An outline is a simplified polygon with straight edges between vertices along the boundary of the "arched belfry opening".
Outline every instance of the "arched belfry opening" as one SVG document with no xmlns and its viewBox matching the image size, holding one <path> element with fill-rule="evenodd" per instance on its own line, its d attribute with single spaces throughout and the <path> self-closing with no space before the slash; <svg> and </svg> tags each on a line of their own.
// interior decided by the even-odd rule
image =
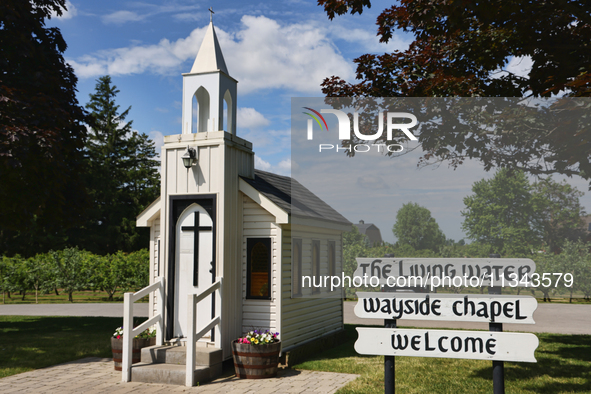
<svg viewBox="0 0 591 394">
<path fill-rule="evenodd" d="M 223 113 L 223 125 L 228 132 L 232 133 L 234 121 L 232 111 L 233 106 L 232 105 L 233 100 L 229 90 L 226 90 L 223 100 L 224 101 L 223 106 L 224 106 Z"/>
<path fill-rule="evenodd" d="M 190 73 L 183 74 L 183 134 L 187 134 L 199 132 L 216 132 L 223 131 L 236 135 L 236 109 L 237 81 L 230 76 L 226 65 L 214 30 L 213 23 L 210 23 Z"/>
<path fill-rule="evenodd" d="M 192 113 L 192 132 L 204 132 L 208 131 L 208 123 L 210 115 L 210 96 L 207 90 L 202 86 L 197 90 L 193 96 Z"/>
</svg>

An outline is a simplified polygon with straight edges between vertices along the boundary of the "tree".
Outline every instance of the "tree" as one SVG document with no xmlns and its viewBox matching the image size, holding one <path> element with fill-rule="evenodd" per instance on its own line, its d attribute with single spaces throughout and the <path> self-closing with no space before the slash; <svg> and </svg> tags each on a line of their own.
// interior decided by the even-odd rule
<svg viewBox="0 0 591 394">
<path fill-rule="evenodd" d="M 384 10 L 377 18 L 377 34 L 382 42 L 389 42 L 397 28 L 410 33 L 415 37 L 407 50 L 379 55 L 366 53 L 353 61 L 357 64 L 356 82 L 348 82 L 337 76 L 326 78 L 322 84 L 324 94 L 328 97 L 521 97 L 525 96 L 546 97 L 560 93 L 572 97 L 587 97 L 591 95 L 591 52 L 587 49 L 591 37 L 591 22 L 588 5 L 571 0 L 562 0 L 547 2 L 512 1 L 462 2 L 438 2 L 426 0 L 400 2 Z M 466 157 L 479 160 L 488 168 L 499 165 L 517 167 L 535 174 L 562 173 L 590 178 L 591 129 L 586 119 L 579 126 L 568 113 L 581 104 L 558 99 L 558 104 L 547 111 L 562 112 L 569 127 L 530 127 L 495 129 L 455 128 L 449 127 L 439 132 L 421 131 L 417 138 L 425 153 L 420 164 L 447 161 L 453 165 L 460 165 Z M 337 15 L 362 13 L 365 7 L 371 7 L 370 0 L 319 0 L 318 4 L 323 5 L 330 19 Z M 532 62 L 531 69 L 525 74 L 511 72 L 507 65 L 512 61 Z M 588 110 L 589 102 L 583 102 L 582 107 Z M 388 142 L 381 138 L 374 143 Z"/>
<path fill-rule="evenodd" d="M 559 281 L 560 286 L 566 289 L 570 293 L 569 302 L 572 303 L 573 296 L 573 292 L 581 290 L 585 293 L 589 287 L 588 283 L 591 281 L 591 277 L 589 276 L 591 264 L 591 253 L 588 251 L 591 245 L 580 240 L 575 242 L 569 241 L 565 241 L 563 249 L 558 257 L 557 272 L 564 274 L 571 273 L 573 281 L 569 287 L 568 282 L 563 278 Z"/>
<path fill-rule="evenodd" d="M 343 269 L 344 275 L 352 278 L 354 272 L 357 268 L 357 263 L 356 258 L 361 257 L 367 257 L 368 255 L 367 237 L 359 232 L 358 228 L 356 226 L 352 226 L 352 230 L 348 232 L 343 233 Z M 346 298 L 354 298 L 357 290 L 353 287 L 345 287 L 345 294 Z"/>
<path fill-rule="evenodd" d="M 60 288 L 68 294 L 68 300 L 73 303 L 73 292 L 83 290 L 92 286 L 91 280 L 92 276 L 88 261 L 88 253 L 75 248 L 67 248 L 61 251 L 50 251 L 50 257 L 54 272 L 55 284 L 55 288 Z"/>
<path fill-rule="evenodd" d="M 473 194 L 464 198 L 465 210 L 460 213 L 464 216 L 462 228 L 470 238 L 481 243 L 492 245 L 495 253 L 503 255 L 526 254 L 531 254 L 531 248 L 540 244 L 539 239 L 541 231 L 541 225 L 535 210 L 535 200 L 532 193 L 532 189 L 523 172 L 511 171 L 504 169 L 497 171 L 492 179 L 485 179 L 475 182 L 472 188 Z"/>
<path fill-rule="evenodd" d="M 427 249 L 438 251 L 441 246 L 445 245 L 446 238 L 428 209 L 420 206 L 418 204 L 409 202 L 401 207 L 398 211 L 396 217 L 396 222 L 393 227 L 393 232 L 400 244 L 407 244 L 411 246 L 416 250 Z"/>
<path fill-rule="evenodd" d="M 80 177 L 82 154 L 86 130 L 83 124 L 86 120 L 84 109 L 79 106 L 75 93 L 77 80 L 72 69 L 62 57 L 67 46 L 58 28 L 45 28 L 45 18 L 49 18 L 53 12 L 60 16 L 65 8 L 65 0 L 5 0 L 0 3 L 0 186 L 0 248 L 8 254 L 21 253 L 28 256 L 49 248 L 56 242 L 64 242 L 64 238 L 59 235 L 61 229 L 79 224 L 87 201 L 84 185 Z"/>
<path fill-rule="evenodd" d="M 581 205 L 579 199 L 584 194 L 564 181 L 560 183 L 554 181 L 549 177 L 533 184 L 534 193 L 536 194 L 536 215 L 539 215 L 542 221 L 542 240 L 551 252 L 557 253 L 566 240 L 576 241 L 584 236 L 584 232 L 582 228 L 582 217 L 585 216 L 585 210 Z"/>
<path fill-rule="evenodd" d="M 88 212 L 88 221 L 83 231 L 76 231 L 72 236 L 79 246 L 99 254 L 114 253 L 119 250 L 127 252 L 138 249 L 146 244 L 148 233 L 137 229 L 135 225 L 136 216 L 159 195 L 159 162 L 155 160 L 156 154 L 153 142 L 147 136 L 132 129 L 132 121 L 126 121 L 131 107 L 120 113 L 120 106 L 115 103 L 115 98 L 119 91 L 116 86 L 112 85 L 110 76 L 104 76 L 97 80 L 95 93 L 90 95 L 90 102 L 86 105 L 90 112 L 90 127 L 86 149 L 88 163 L 87 186 L 93 203 Z"/>
</svg>

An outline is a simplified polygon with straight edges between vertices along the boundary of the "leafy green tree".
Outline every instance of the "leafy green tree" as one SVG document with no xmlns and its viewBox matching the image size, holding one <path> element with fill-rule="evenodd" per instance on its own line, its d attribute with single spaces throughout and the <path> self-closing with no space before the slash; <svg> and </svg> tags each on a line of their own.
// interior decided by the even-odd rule
<svg viewBox="0 0 591 394">
<path fill-rule="evenodd" d="M 137 229 L 135 225 L 136 216 L 159 195 L 159 162 L 155 160 L 156 154 L 154 144 L 147 136 L 132 129 L 132 122 L 127 120 L 131 106 L 122 112 L 114 100 L 119 90 L 111 83 L 111 79 L 108 75 L 98 79 L 95 93 L 90 95 L 90 102 L 86 105 L 90 112 L 90 127 L 86 149 L 88 157 L 88 166 L 87 185 L 93 203 L 88 212 L 88 221 L 83 231 L 77 231 L 71 234 L 77 245 L 99 254 L 114 253 L 119 250 L 127 252 L 139 249 L 146 244 L 149 235 L 146 229 Z"/>
<path fill-rule="evenodd" d="M 559 183 L 553 180 L 549 177 L 533 184 L 534 192 L 536 196 L 536 205 L 535 209 L 536 213 L 541 219 L 542 231 L 542 240 L 551 252 L 557 253 L 566 240 L 574 241 L 580 239 L 584 236 L 584 232 L 582 228 L 582 218 L 585 214 L 585 210 L 581 205 L 579 199 L 584 193 L 571 186 L 565 181 Z"/>
<path fill-rule="evenodd" d="M 591 245 L 580 240 L 575 242 L 570 241 L 566 241 L 561 252 L 558 256 L 558 270 L 549 272 L 555 272 L 564 274 L 569 273 L 573 276 L 572 286 L 566 286 L 567 282 L 561 277 L 559 284 L 570 293 L 569 302 L 572 302 L 574 292 L 581 290 L 587 287 L 585 284 L 591 282 L 591 277 L 588 276 L 591 265 L 591 254 L 589 251 Z"/>
<path fill-rule="evenodd" d="M 357 66 L 355 81 L 346 81 L 338 76 L 327 77 L 322 84 L 322 90 L 326 97 L 443 97 L 549 97 L 560 92 L 566 96 L 589 97 L 591 93 L 591 51 L 587 50 L 591 37 L 591 23 L 587 4 L 569 0 L 534 2 L 522 0 L 514 1 L 454 2 L 417 0 L 394 2 L 380 13 L 376 22 L 378 36 L 383 43 L 391 40 L 397 29 L 412 34 L 413 40 L 407 49 L 383 54 L 365 54 L 354 60 Z M 560 127 L 528 124 L 524 116 L 524 127 L 518 128 L 509 125 L 502 130 L 449 128 L 434 132 L 425 129 L 424 119 L 419 118 L 422 130 L 418 136 L 426 161 L 447 161 L 454 165 L 460 164 L 467 158 L 478 160 L 487 168 L 500 165 L 518 167 L 536 174 L 559 173 L 582 176 L 589 181 L 591 174 L 591 164 L 588 153 L 591 149 L 591 129 L 587 126 L 578 127 L 565 107 L 556 109 L 568 118 Z M 372 5 L 371 0 L 319 0 L 330 19 L 343 14 L 360 14 Z M 524 72 L 515 72 L 510 62 L 523 64 Z M 421 111 L 412 111 L 417 116 Z M 581 108 L 588 108 L 584 102 Z M 531 67 L 524 66 L 530 61 Z"/>
<path fill-rule="evenodd" d="M 93 286 L 91 281 L 92 277 L 92 272 L 87 261 L 88 256 L 87 252 L 81 251 L 77 247 L 73 248 L 67 248 L 61 251 L 54 251 L 50 252 L 51 260 L 55 277 L 55 287 L 61 289 L 68 294 L 68 300 L 73 303 L 73 292 L 83 290 Z"/>
<path fill-rule="evenodd" d="M 502 169 L 497 171 L 493 178 L 475 182 L 472 188 L 473 194 L 464 198 L 465 210 L 461 212 L 464 217 L 462 228 L 470 238 L 482 243 L 491 245 L 494 252 L 502 255 L 531 254 L 531 249 L 538 246 L 541 226 L 535 211 L 535 200 L 532 193 L 532 189 L 523 172 L 516 171 L 512 172 L 506 169 Z"/>
<path fill-rule="evenodd" d="M 5 285 L 8 292 L 16 293 L 20 292 L 22 296 L 22 300 L 24 301 L 26 296 L 26 291 L 29 286 L 25 261 L 20 255 L 16 255 L 11 258 L 7 258 L 6 274 L 5 279 Z"/>
<path fill-rule="evenodd" d="M 356 257 L 368 257 L 368 248 L 365 235 L 361 234 L 356 226 L 352 226 L 352 230 L 348 232 L 343 233 L 343 271 L 345 276 L 353 277 L 353 274 L 357 267 Z M 356 288 L 345 288 L 345 296 L 348 298 L 355 298 Z"/>
<path fill-rule="evenodd" d="M 536 265 L 536 272 L 539 276 L 540 284 L 534 289 L 541 291 L 543 294 L 543 302 L 551 302 L 551 295 L 556 293 L 556 283 L 557 277 L 553 275 L 546 276 L 547 280 L 543 282 L 543 273 L 549 273 L 560 272 L 561 268 L 560 260 L 560 256 L 549 253 L 534 256 Z M 550 282 L 547 282 L 549 278 Z"/>
<path fill-rule="evenodd" d="M 30 256 L 65 242 L 62 229 L 80 224 L 88 202 L 81 176 L 83 155 L 82 151 L 86 134 L 84 109 L 79 105 L 76 96 L 76 77 L 72 68 L 64 61 L 63 54 L 67 46 L 58 28 L 47 28 L 44 20 L 54 13 L 60 16 L 65 9 L 65 0 L 3 0 L 0 4 L 0 186 L 0 249 L 7 255 L 19 254 Z"/>
<path fill-rule="evenodd" d="M 392 231 L 397 238 L 399 244 L 406 244 L 412 246 L 415 250 L 428 249 L 434 251 L 438 251 L 440 247 L 444 245 L 446 238 L 428 209 L 417 204 L 409 202 L 405 204 L 398 210 L 395 223 Z"/>
<path fill-rule="evenodd" d="M 27 287 L 35 290 L 35 303 L 38 303 L 38 295 L 39 291 L 46 292 L 53 289 L 52 286 L 54 279 L 53 273 L 51 267 L 51 261 L 48 254 L 39 254 L 34 257 L 29 258 L 24 261 L 24 265 L 26 281 L 28 285 Z"/>
<path fill-rule="evenodd" d="M 138 290 L 147 286 L 150 284 L 149 269 L 149 250 L 145 248 L 131 253 L 126 256 L 127 265 L 131 272 L 130 279 L 128 283 L 129 289 Z"/>
</svg>

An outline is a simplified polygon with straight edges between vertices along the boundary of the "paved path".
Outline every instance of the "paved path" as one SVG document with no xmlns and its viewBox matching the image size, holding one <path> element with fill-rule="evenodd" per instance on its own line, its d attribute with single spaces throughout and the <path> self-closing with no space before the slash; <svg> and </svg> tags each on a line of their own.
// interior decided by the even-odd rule
<svg viewBox="0 0 591 394">
<path fill-rule="evenodd" d="M 0 379 L 0 392 L 4 394 L 17 393 L 93 394 L 106 393 L 110 394 L 125 393 L 149 394 L 154 393 L 179 393 L 183 392 L 202 394 L 266 394 L 277 393 L 310 394 L 314 393 L 331 394 L 359 376 L 357 375 L 325 372 L 290 370 L 284 370 L 280 371 L 277 378 L 256 380 L 238 379 L 234 377 L 221 378 L 209 383 L 190 388 L 183 386 L 131 382 L 127 383 L 121 383 L 121 372 L 114 371 L 112 359 L 86 358 L 77 361 L 23 373 Z"/>
<path fill-rule="evenodd" d="M 591 305 L 550 304 L 546 303 L 539 303 L 537 308 L 533 315 L 536 324 L 503 324 L 503 331 L 541 332 L 567 334 L 591 334 Z M 410 320 L 398 320 L 396 324 L 400 327 L 439 328 L 450 328 L 479 329 L 488 330 L 488 323 L 454 322 L 442 322 Z M 368 325 L 376 325 L 383 326 L 384 322 L 383 319 L 363 319 L 356 317 L 353 311 L 356 301 L 348 301 L 344 303 L 345 305 L 345 324 Z"/>
<path fill-rule="evenodd" d="M 123 317 L 123 303 L 69 303 L 65 304 L 22 304 L 0 305 L 0 315 L 16 315 L 39 316 L 90 316 L 113 317 Z M 149 303 L 134 303 L 134 315 L 137 317 L 148 317 Z"/>
</svg>

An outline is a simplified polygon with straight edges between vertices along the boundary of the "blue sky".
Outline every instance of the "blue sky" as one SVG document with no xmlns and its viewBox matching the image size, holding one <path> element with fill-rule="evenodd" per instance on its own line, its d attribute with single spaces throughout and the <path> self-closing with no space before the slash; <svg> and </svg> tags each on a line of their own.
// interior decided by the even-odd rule
<svg viewBox="0 0 591 394">
<path fill-rule="evenodd" d="M 163 135 L 180 134 L 182 79 L 181 73 L 190 71 L 210 18 L 209 7 L 214 9 L 214 25 L 230 74 L 238 80 L 238 135 L 254 142 L 258 168 L 289 174 L 290 120 L 290 100 L 292 96 L 321 97 L 320 84 L 325 77 L 336 75 L 352 80 L 354 76 L 353 58 L 368 52 L 382 53 L 388 50 L 407 48 L 410 37 L 401 35 L 388 44 L 380 44 L 375 34 L 375 18 L 387 4 L 378 2 L 360 17 L 343 16 L 331 22 L 315 1 L 296 0 L 267 2 L 237 1 L 103 1 L 68 0 L 69 12 L 60 18 L 53 18 L 48 23 L 59 27 L 68 45 L 65 57 L 74 68 L 78 78 L 79 102 L 85 105 L 98 77 L 109 73 L 120 92 L 116 100 L 123 108 L 132 105 L 130 115 L 134 128 L 149 135 L 160 145 Z"/>
<path fill-rule="evenodd" d="M 122 109 L 132 106 L 128 120 L 133 120 L 133 128 L 150 136 L 159 148 L 164 135 L 181 134 L 181 113 L 182 73 L 189 72 L 196 56 L 210 19 L 209 6 L 215 10 L 214 24 L 230 75 L 238 80 L 238 105 L 237 134 L 253 143 L 256 154 L 256 168 L 287 175 L 291 169 L 291 97 L 322 97 L 320 84 L 325 77 L 337 75 L 348 81 L 354 80 L 355 70 L 352 60 L 363 53 L 382 53 L 408 47 L 412 37 L 399 31 L 387 45 L 378 42 L 375 22 L 377 15 L 392 2 L 372 1 L 373 6 L 361 15 L 337 17 L 331 22 L 316 1 L 293 0 L 281 1 L 161 1 L 67 0 L 69 10 L 63 17 L 50 19 L 47 25 L 59 27 L 68 45 L 65 58 L 73 66 L 78 77 L 78 99 L 83 106 L 87 103 L 99 77 L 109 73 L 120 91 L 116 100 Z M 361 219 L 378 225 L 386 241 L 393 242 L 392 227 L 397 209 L 411 200 L 429 208 L 447 237 L 458 240 L 464 237 L 461 228 L 462 198 L 471 193 L 472 182 L 492 175 L 485 173 L 478 163 L 467 163 L 455 172 L 444 167 L 418 170 L 414 161 L 399 163 L 394 171 L 385 167 L 381 160 L 382 172 L 370 178 L 362 173 L 349 173 L 350 186 L 328 187 L 321 180 L 327 177 L 304 177 L 303 183 L 355 224 Z M 528 70 L 530 59 L 512 59 L 506 68 L 518 74 Z M 363 208 L 354 197 L 367 195 L 368 189 L 374 194 L 376 203 Z M 580 190 L 587 191 L 587 182 L 576 179 L 569 179 Z M 379 201 L 388 201 L 388 209 L 375 209 Z M 587 194 L 581 202 L 591 210 L 591 199 Z"/>
</svg>

